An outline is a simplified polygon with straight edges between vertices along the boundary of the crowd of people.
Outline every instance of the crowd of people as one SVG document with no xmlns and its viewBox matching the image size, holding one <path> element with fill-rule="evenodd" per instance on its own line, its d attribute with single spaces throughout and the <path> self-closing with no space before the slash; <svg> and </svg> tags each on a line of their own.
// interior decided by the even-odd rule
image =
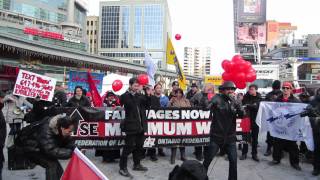
<svg viewBox="0 0 320 180">
<path fill-rule="evenodd" d="M 251 84 L 246 94 L 235 94 L 236 87 L 233 82 L 227 81 L 220 86 L 217 93 L 213 84 L 204 84 L 201 91 L 196 83 L 192 83 L 190 90 L 185 94 L 176 80 L 172 84 L 172 91 L 166 96 L 163 91 L 163 84 L 158 83 L 153 87 L 149 85 L 142 87 L 139 83 L 137 78 L 130 78 L 129 83 L 129 89 L 119 97 L 111 91 L 106 92 L 103 98 L 104 107 L 123 107 L 125 111 L 125 117 L 120 126 L 122 131 L 126 134 L 124 148 L 114 150 L 96 150 L 96 156 L 101 156 L 104 162 L 111 163 L 120 158 L 119 163 L 120 168 L 119 174 L 126 177 L 132 177 L 127 167 L 128 155 L 133 154 L 133 171 L 145 171 L 149 169 L 141 164 L 142 158 L 149 157 L 151 161 L 157 161 L 159 156 L 166 156 L 164 148 L 154 148 L 144 149 L 143 144 L 145 139 L 144 134 L 147 130 L 146 109 L 152 108 L 171 107 L 179 108 L 188 107 L 194 107 L 206 109 L 210 109 L 212 121 L 210 132 L 210 143 L 206 146 L 194 146 L 194 154 L 198 162 L 204 161 L 202 165 L 205 175 L 200 177 L 208 178 L 206 174 L 213 158 L 218 154 L 222 155 L 226 154 L 229 161 L 229 180 L 237 180 L 237 162 L 236 119 L 243 118 L 249 118 L 251 122 L 251 131 L 243 136 L 244 142 L 237 147 L 241 150 L 240 160 L 246 160 L 250 143 L 252 147 L 251 155 L 254 161 L 259 162 L 258 149 L 259 126 L 255 122 L 261 100 L 263 101 L 305 103 L 309 104 L 307 113 L 305 115 L 310 117 L 310 121 L 312 126 L 315 145 L 315 150 L 311 152 L 307 150 L 305 143 L 292 141 L 272 137 L 269 132 L 266 138 L 267 148 L 264 156 L 272 156 L 273 160 L 270 165 L 278 165 L 283 157 L 284 150 L 288 152 L 291 166 L 297 170 L 301 170 L 299 163 L 299 155 L 302 154 L 313 163 L 314 169 L 312 174 L 316 176 L 320 175 L 320 89 L 311 97 L 306 91 L 297 97 L 293 96 L 293 85 L 289 82 L 285 82 L 281 85 L 281 81 L 274 81 L 273 90 L 263 98 L 258 92 L 258 86 Z M 0 148 L 15 146 L 22 148 L 26 158 L 46 169 L 46 179 L 57 180 L 62 176 L 63 170 L 58 160 L 70 158 L 75 145 L 71 137 L 71 133 L 75 130 L 77 122 L 63 114 L 50 116 L 50 110 L 55 107 L 91 107 L 90 98 L 86 96 L 86 90 L 79 86 L 74 89 L 74 95 L 68 101 L 63 86 L 57 86 L 52 102 L 43 101 L 38 98 L 32 99 L 22 97 L 7 93 L 0 92 L 1 111 L 0 116 Z M 177 147 L 171 148 L 170 163 L 175 165 Z M 187 162 L 185 147 L 179 147 L 181 160 Z M 0 167 L 2 171 L 4 159 L 3 153 L 0 153 Z M 22 128 L 24 121 L 29 122 L 28 128 Z M 6 123 L 11 127 L 7 136 L 6 130 Z M 177 176 L 171 173 L 172 178 Z M 15 134 L 19 135 L 14 140 Z M 198 167 L 199 163 L 194 165 Z"/>
</svg>

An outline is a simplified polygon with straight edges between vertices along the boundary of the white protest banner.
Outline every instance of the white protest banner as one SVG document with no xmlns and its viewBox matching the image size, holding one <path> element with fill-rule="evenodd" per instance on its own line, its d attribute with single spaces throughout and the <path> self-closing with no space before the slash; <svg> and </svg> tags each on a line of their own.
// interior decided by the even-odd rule
<svg viewBox="0 0 320 180">
<path fill-rule="evenodd" d="M 56 79 L 41 75 L 31 72 L 23 70 L 20 69 L 19 72 L 14 89 L 14 90 L 13 94 L 16 95 L 26 97 L 37 98 L 35 97 L 39 96 L 41 100 L 50 101 L 52 101 L 53 96 L 56 83 Z"/>
<path fill-rule="evenodd" d="M 261 132 L 270 131 L 271 136 L 283 139 L 294 141 L 304 141 L 310 151 L 314 149 L 313 138 L 311 126 L 308 117 L 300 117 L 301 112 L 303 112 L 307 106 L 307 104 L 299 103 L 294 103 L 272 102 L 261 102 L 260 105 L 256 120 L 256 122 L 261 129 Z"/>
</svg>

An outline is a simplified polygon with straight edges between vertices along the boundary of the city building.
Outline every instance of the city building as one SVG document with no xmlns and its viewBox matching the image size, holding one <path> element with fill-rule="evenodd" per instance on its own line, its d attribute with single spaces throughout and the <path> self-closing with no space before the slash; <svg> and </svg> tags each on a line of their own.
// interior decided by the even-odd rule
<svg viewBox="0 0 320 180">
<path fill-rule="evenodd" d="M 101 1 L 100 4 L 98 48 L 98 53 L 101 55 L 118 59 L 121 61 L 125 61 L 140 64 L 144 63 L 144 52 L 146 49 L 150 53 L 152 58 L 158 60 L 158 67 L 161 68 L 166 69 L 166 54 L 167 38 L 171 36 L 171 21 L 167 1 L 165 0 L 121 0 L 119 1 Z"/>
<path fill-rule="evenodd" d="M 183 68 L 183 72 L 188 75 L 193 75 L 194 73 L 194 61 L 193 48 L 189 47 L 185 47 L 184 50 L 184 55 Z"/>
<path fill-rule="evenodd" d="M 83 51 L 86 51 L 86 34 L 84 33 L 86 20 L 86 15 L 88 4 L 88 0 L 56 0 L 52 1 L 48 0 L 0 0 L 0 20 L 1 24 L 0 26 L 1 30 L 11 32 L 25 39 L 30 39 L 38 41 L 42 43 L 50 44 Z"/>
<path fill-rule="evenodd" d="M 193 48 L 189 47 L 185 47 L 184 50 L 184 54 L 183 69 L 185 74 L 192 75 L 199 77 L 202 77 L 206 75 L 210 75 L 211 73 L 211 63 L 212 59 L 211 54 L 211 48 L 209 47 L 200 48 L 200 47 Z"/>
<path fill-rule="evenodd" d="M 294 38 L 294 33 L 297 29 L 297 26 L 292 26 L 292 24 L 288 22 L 287 22 L 267 21 L 267 48 L 268 52 L 269 52 L 274 49 L 281 48 L 279 47 L 284 47 L 291 43 Z M 293 43 L 296 44 L 300 44 L 297 42 Z"/>
<path fill-rule="evenodd" d="M 92 54 L 97 54 L 98 50 L 98 40 L 99 22 L 99 17 L 97 16 L 87 16 L 87 29 L 86 27 L 88 42 L 87 41 L 88 47 L 88 52 Z"/>
<path fill-rule="evenodd" d="M 234 38 L 235 52 L 240 54 L 245 60 L 249 61 L 254 64 L 256 63 L 260 63 L 261 56 L 266 50 L 266 0 L 234 0 Z"/>
</svg>

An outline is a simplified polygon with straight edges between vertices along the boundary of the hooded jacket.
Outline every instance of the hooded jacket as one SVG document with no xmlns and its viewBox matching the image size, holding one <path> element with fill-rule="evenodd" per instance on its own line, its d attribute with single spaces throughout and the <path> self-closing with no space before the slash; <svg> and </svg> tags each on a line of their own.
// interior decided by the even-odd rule
<svg viewBox="0 0 320 180">
<path fill-rule="evenodd" d="M 3 114 L 7 123 L 13 123 L 14 121 L 15 120 L 20 119 L 20 120 L 24 119 L 24 115 L 26 114 L 19 109 L 22 108 L 24 106 L 28 106 L 29 108 L 33 108 L 33 105 L 29 102 L 26 99 L 26 98 L 19 96 L 18 97 L 13 95 L 14 94 L 9 94 L 11 95 L 6 95 L 3 100 L 4 102 L 4 106 L 2 109 Z"/>
<path fill-rule="evenodd" d="M 73 151 L 75 147 L 74 142 L 71 137 L 63 137 L 59 131 L 57 124 L 58 119 L 65 116 L 60 114 L 52 117 L 48 119 L 45 119 L 40 122 L 35 122 L 39 124 L 32 126 L 35 128 L 29 128 L 30 133 L 29 133 L 23 129 L 21 130 L 21 134 L 19 134 L 16 140 L 18 146 L 23 149 L 27 153 L 41 153 L 45 154 L 48 158 L 59 159 L 66 159 L 70 158 Z"/>
</svg>

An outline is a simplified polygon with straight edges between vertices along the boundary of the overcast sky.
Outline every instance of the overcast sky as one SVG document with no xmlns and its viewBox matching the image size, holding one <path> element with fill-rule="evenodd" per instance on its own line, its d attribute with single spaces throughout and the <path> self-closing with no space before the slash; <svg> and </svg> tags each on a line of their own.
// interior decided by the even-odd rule
<svg viewBox="0 0 320 180">
<path fill-rule="evenodd" d="M 178 54 L 179 59 L 182 63 L 183 53 L 183 47 L 187 46 L 196 47 L 212 47 L 213 65 L 217 68 L 216 73 L 221 72 L 220 64 L 223 59 L 230 59 L 234 55 L 233 34 L 233 0 L 168 0 L 172 23 L 172 33 L 173 43 Z M 320 5 L 320 0 L 267 0 L 267 19 L 282 22 L 290 22 L 294 25 L 298 26 L 297 37 L 298 37 L 304 34 L 316 34 L 320 33 L 320 23 L 318 14 Z M 99 0 L 89 0 L 89 15 L 99 15 Z M 182 39 L 179 41 L 174 40 L 174 35 L 178 33 L 182 35 Z"/>
</svg>

